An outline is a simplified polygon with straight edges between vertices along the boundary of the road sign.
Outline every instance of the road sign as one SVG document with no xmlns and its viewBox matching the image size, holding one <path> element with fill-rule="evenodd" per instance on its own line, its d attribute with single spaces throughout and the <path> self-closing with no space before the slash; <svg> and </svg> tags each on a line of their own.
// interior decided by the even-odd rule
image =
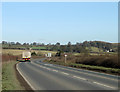
<svg viewBox="0 0 120 92">
<path fill-rule="evenodd" d="M 47 57 L 47 54 L 45 54 L 45 57 Z"/>
<path fill-rule="evenodd" d="M 48 53 L 48 57 L 51 57 L 52 56 L 51 53 Z"/>
</svg>

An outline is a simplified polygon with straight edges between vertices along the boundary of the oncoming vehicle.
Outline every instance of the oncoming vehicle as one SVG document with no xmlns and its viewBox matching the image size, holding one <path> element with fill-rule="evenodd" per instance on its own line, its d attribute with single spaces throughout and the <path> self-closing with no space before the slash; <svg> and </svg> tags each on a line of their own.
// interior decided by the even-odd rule
<svg viewBox="0 0 120 92">
<path fill-rule="evenodd" d="M 25 51 L 22 53 L 22 57 L 23 61 L 28 62 L 26 61 L 30 62 L 31 54 L 31 52 L 29 51 Z"/>
</svg>

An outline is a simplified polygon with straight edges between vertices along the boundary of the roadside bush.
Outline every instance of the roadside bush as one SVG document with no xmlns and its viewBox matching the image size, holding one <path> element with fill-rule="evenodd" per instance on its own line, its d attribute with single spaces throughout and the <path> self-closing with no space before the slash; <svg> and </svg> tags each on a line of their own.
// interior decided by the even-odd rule
<svg viewBox="0 0 120 92">
<path fill-rule="evenodd" d="M 14 60 L 16 61 L 17 59 L 21 58 L 21 55 L 17 55 L 17 56 L 10 54 L 2 54 L 2 63 L 3 63 Z"/>
<path fill-rule="evenodd" d="M 33 56 L 37 56 L 36 52 L 32 52 L 31 55 Z"/>
<path fill-rule="evenodd" d="M 43 55 L 40 51 L 39 53 L 38 51 L 37 56 L 43 56 Z"/>
<path fill-rule="evenodd" d="M 118 57 L 113 55 L 114 56 L 108 56 L 104 55 L 102 56 L 95 56 L 87 57 L 83 57 L 85 58 L 81 60 L 76 62 L 77 63 L 81 64 L 90 65 L 101 66 L 115 68 L 120 68 L 120 64 L 118 64 Z"/>
<path fill-rule="evenodd" d="M 76 55 L 68 55 L 67 58 L 67 63 L 71 63 L 82 64 L 86 65 L 101 66 L 111 68 L 120 68 L 120 64 L 118 62 L 118 56 L 116 55 L 91 55 L 87 56 L 81 55 L 74 56 Z M 62 63 L 63 62 L 64 64 L 65 58 L 64 56 L 59 57 L 61 58 L 57 57 L 53 57 L 52 60 L 58 62 L 58 63 Z"/>
</svg>

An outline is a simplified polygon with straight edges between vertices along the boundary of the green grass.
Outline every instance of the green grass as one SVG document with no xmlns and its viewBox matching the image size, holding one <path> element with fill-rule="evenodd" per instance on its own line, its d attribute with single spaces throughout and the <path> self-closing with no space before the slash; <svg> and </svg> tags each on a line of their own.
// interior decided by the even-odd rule
<svg viewBox="0 0 120 92">
<path fill-rule="evenodd" d="M 51 51 L 42 50 L 38 51 L 34 51 L 38 53 L 45 54 L 51 53 L 52 55 L 58 53 L 55 51 Z"/>
<path fill-rule="evenodd" d="M 46 62 L 53 63 L 55 64 L 68 66 L 78 68 L 82 68 L 90 70 L 101 71 L 106 73 L 119 74 L 120 74 L 120 69 L 114 68 L 110 68 L 99 66 L 86 65 L 82 64 L 68 63 L 65 64 L 64 62 L 55 62 L 51 60 L 52 61 L 47 61 L 46 59 Z"/>
<path fill-rule="evenodd" d="M 93 52 L 103 52 L 103 50 L 96 47 L 86 47 L 87 51 L 88 49 L 91 50 Z"/>
<path fill-rule="evenodd" d="M 21 48 L 25 49 L 27 47 L 31 47 L 29 46 L 25 46 L 17 45 L 13 45 L 9 47 L 15 48 Z M 35 49 L 45 49 L 47 48 L 43 46 L 35 47 L 35 46 L 30 48 Z M 10 46 L 8 45 L 2 45 L 2 47 L 8 47 Z"/>
<path fill-rule="evenodd" d="M 108 68 L 100 66 L 94 66 L 90 65 L 78 64 L 74 64 L 72 63 L 67 65 L 70 66 L 80 68 L 84 68 L 94 70 L 98 70 L 110 73 L 120 73 L 120 69 L 112 68 Z"/>
<path fill-rule="evenodd" d="M 2 69 L 2 90 L 26 90 L 22 87 L 21 87 L 19 82 L 16 77 L 14 66 L 16 63 L 17 62 L 13 61 L 11 62 L 10 62 L 3 64 Z"/>
<path fill-rule="evenodd" d="M 33 49 L 46 49 L 46 47 L 30 47 Z"/>
</svg>

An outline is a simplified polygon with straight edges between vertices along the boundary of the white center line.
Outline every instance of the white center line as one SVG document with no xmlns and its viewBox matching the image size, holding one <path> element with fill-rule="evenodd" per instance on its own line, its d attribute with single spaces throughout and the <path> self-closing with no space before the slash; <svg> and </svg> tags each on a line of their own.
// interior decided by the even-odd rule
<svg viewBox="0 0 120 92">
<path fill-rule="evenodd" d="M 51 70 L 57 72 L 59 71 L 57 70 Z"/>
<path fill-rule="evenodd" d="M 66 68 L 58 67 L 59 66 L 55 67 L 57 66 L 51 66 L 54 67 L 61 69 L 67 70 L 75 72 L 84 74 L 92 76 L 95 76 L 92 74 L 79 71 L 71 70 Z M 99 75 L 96 75 L 96 76 L 101 78 L 108 79 L 115 81 L 119 81 L 116 79 L 110 78 Z M 78 70 L 79 69 L 73 68 L 70 69 L 74 69 Z M 93 72 L 92 70 L 91 72 Z M 70 67 L 69 66 L 69 68 L 70 68 Z"/>
<path fill-rule="evenodd" d="M 69 75 L 69 74 L 65 72 L 61 72 L 62 74 Z"/>
<path fill-rule="evenodd" d="M 76 76 L 72 76 L 75 78 L 77 78 L 83 80 L 87 80 L 87 79 Z"/>
<path fill-rule="evenodd" d="M 48 68 L 43 66 L 37 65 L 39 66 L 46 69 L 56 72 L 59 72 L 65 75 L 70 75 L 70 74 L 65 72 L 61 72 L 57 70 Z M 92 83 L 102 86 L 110 88 L 115 89 L 115 87 L 112 87 L 98 82 L 93 81 Z M 77 76 L 72 76 L 72 77 L 82 80 L 87 81 L 87 79 Z M 63 69 L 67 70 L 68 69 L 62 68 Z M 86 74 L 86 73 L 85 72 L 85 74 Z"/>
<path fill-rule="evenodd" d="M 52 70 L 50 68 L 46 68 L 48 70 Z"/>
</svg>

